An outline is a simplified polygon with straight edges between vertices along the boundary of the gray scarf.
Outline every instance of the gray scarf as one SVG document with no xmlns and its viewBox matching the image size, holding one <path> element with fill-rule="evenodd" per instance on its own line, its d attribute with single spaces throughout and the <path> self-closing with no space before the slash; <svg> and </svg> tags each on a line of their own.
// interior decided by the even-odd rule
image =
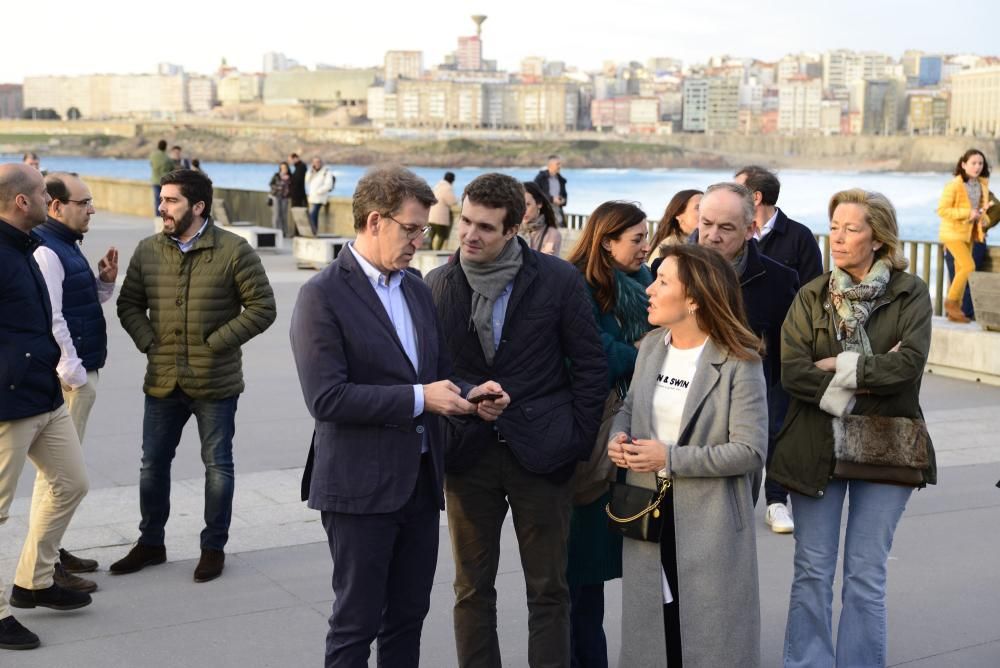
<svg viewBox="0 0 1000 668">
<path fill-rule="evenodd" d="M 747 245 L 744 245 L 743 249 L 737 257 L 731 262 L 736 272 L 738 279 L 742 281 L 743 275 L 747 269 L 749 258 L 749 254 Z"/>
<path fill-rule="evenodd" d="M 494 342 L 493 321 L 492 317 L 494 304 L 506 287 L 515 277 L 521 268 L 523 260 L 520 245 L 516 236 L 509 240 L 498 256 L 490 263 L 479 263 L 468 260 L 460 253 L 459 261 L 472 290 L 471 320 L 477 332 L 484 355 L 488 364 L 492 365 L 496 350 Z"/>
</svg>

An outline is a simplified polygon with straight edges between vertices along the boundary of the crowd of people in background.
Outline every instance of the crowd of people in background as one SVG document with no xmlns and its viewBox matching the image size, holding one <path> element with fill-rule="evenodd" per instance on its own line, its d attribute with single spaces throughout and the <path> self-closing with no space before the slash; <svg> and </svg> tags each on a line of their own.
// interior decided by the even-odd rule
<svg viewBox="0 0 1000 668">
<path fill-rule="evenodd" d="M 632 202 L 608 201 L 593 210 L 571 248 L 563 249 L 567 187 L 558 155 L 529 183 L 494 172 L 477 176 L 456 196 L 452 171 L 434 186 L 399 165 L 372 168 L 351 197 L 355 238 L 331 265 L 303 285 L 291 319 L 291 346 L 304 399 L 316 424 L 303 477 L 303 500 L 320 512 L 332 554 L 334 602 L 326 644 L 326 666 L 365 666 L 374 642 L 383 665 L 416 666 L 437 560 L 440 513 L 446 510 L 454 564 L 454 632 L 459 666 L 500 666 L 496 599 L 501 527 L 511 512 L 527 592 L 528 660 L 531 666 L 607 667 L 604 585 L 622 578 L 621 666 L 760 666 L 760 604 L 754 508 L 763 485 L 768 528 L 794 537 L 794 564 L 784 643 L 785 666 L 885 666 L 887 563 L 895 529 L 913 490 L 936 482 L 934 453 L 918 400 L 930 343 L 932 307 L 927 285 L 906 270 L 894 207 L 882 194 L 855 189 L 833 193 L 828 205 L 832 267 L 826 272 L 814 234 L 777 207 L 781 183 L 773 171 L 751 164 L 726 181 L 673 194 L 652 234 L 646 212 Z M 26 458 L 38 467 L 28 531 L 9 605 L 67 610 L 89 605 L 96 583 L 78 576 L 98 566 L 63 549 L 61 538 L 88 486 L 81 445 L 107 351 L 107 327 L 99 304 L 110 299 L 118 273 L 117 249 L 109 248 L 94 273 L 78 249 L 95 209 L 90 190 L 76 174 L 41 174 L 36 161 L 0 166 L 0 520 L 5 519 Z M 244 387 L 239 349 L 275 321 L 275 300 L 261 262 L 245 241 L 213 224 L 211 179 L 163 139 L 150 159 L 156 209 L 164 228 L 133 251 L 117 302 L 119 321 L 147 360 L 141 454 L 139 539 L 110 572 L 130 574 L 165 561 L 171 461 L 190 415 L 198 420 L 206 472 L 204 529 L 194 580 L 204 583 L 223 574 L 234 487 L 232 452 L 238 398 Z M 966 281 L 997 207 L 984 154 L 972 149 L 962 156 L 940 200 L 941 237 L 955 263 L 945 313 L 960 322 Z M 309 232 L 320 234 L 320 213 L 336 184 L 332 170 L 316 156 L 309 167 L 293 152 L 268 184 L 274 227 L 296 233 L 293 209 L 307 209 Z M 11 615 L 0 592 L 0 649 L 28 649 L 40 641 Z M 409 266 L 425 241 L 438 251 L 453 237 L 458 249 L 425 277 Z M 844 529 L 840 624 L 834 638 L 831 602 Z M 222 259 L 223 274 L 186 259 L 208 252 Z"/>
</svg>

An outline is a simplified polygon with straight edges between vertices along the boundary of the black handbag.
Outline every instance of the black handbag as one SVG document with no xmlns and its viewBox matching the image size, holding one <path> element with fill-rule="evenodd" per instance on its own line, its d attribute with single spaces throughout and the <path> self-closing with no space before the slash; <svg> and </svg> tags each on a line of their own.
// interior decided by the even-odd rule
<svg viewBox="0 0 1000 668">
<path fill-rule="evenodd" d="M 661 507 L 668 489 L 671 485 L 671 479 L 656 477 L 657 488 L 652 490 L 619 482 L 614 483 L 612 487 L 612 497 L 605 509 L 609 519 L 608 526 L 610 530 L 627 538 L 657 543 L 659 542 L 663 523 Z"/>
</svg>

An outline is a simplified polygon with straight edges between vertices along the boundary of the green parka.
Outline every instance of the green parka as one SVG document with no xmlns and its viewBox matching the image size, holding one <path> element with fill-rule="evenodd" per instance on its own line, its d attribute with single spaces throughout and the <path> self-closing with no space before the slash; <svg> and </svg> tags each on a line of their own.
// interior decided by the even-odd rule
<svg viewBox="0 0 1000 668">
<path fill-rule="evenodd" d="M 141 240 L 132 256 L 117 303 L 118 317 L 139 350 L 147 355 L 148 362 L 143 391 L 150 396 L 163 399 L 177 387 L 195 399 L 222 399 L 240 394 L 244 388 L 240 347 L 268 328 L 276 318 L 275 298 L 259 257 L 243 238 L 217 227 L 209 220 L 201 237 L 187 253 L 182 253 L 175 242 L 162 233 Z"/>
<path fill-rule="evenodd" d="M 820 370 L 813 362 L 844 352 L 833 322 L 828 286 L 830 275 L 828 271 L 799 290 L 783 324 L 781 346 L 781 382 L 792 398 L 785 421 L 777 437 L 776 449 L 767 475 L 791 490 L 813 497 L 821 497 L 835 468 L 832 416 L 820 409 L 819 405 L 835 374 Z M 874 355 L 861 354 L 857 362 L 857 386 L 860 391 L 850 414 L 892 417 L 924 418 L 919 403 L 920 386 L 931 342 L 932 309 L 927 285 L 915 275 L 894 269 L 884 294 L 876 303 L 865 327 Z M 930 468 L 923 473 L 924 485 L 937 483 L 933 447 L 929 446 Z M 897 343 L 901 343 L 899 351 L 889 352 Z"/>
</svg>

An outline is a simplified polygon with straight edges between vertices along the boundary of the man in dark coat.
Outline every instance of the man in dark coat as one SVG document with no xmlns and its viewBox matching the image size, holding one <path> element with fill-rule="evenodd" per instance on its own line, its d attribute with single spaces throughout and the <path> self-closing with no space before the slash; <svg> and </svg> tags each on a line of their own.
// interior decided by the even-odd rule
<svg viewBox="0 0 1000 668">
<path fill-rule="evenodd" d="M 755 234 L 760 252 L 772 259 L 797 272 L 800 287 L 823 273 L 822 255 L 812 231 L 804 225 L 787 217 L 783 211 L 776 206 L 780 191 L 780 182 L 774 173 L 760 166 L 750 165 L 741 169 L 735 174 L 734 181 L 745 186 L 751 191 L 755 206 L 754 220 Z"/>
<path fill-rule="evenodd" d="M 460 250 L 446 266 L 433 270 L 427 277 L 458 376 L 471 384 L 494 378 L 509 394 L 512 402 L 494 424 L 475 418 L 453 418 L 448 421 L 446 460 L 448 521 L 456 570 L 454 620 L 459 666 L 499 665 L 500 650 L 496 632 L 496 594 L 494 586 L 500 552 L 500 532 L 509 507 L 512 511 L 526 584 L 529 613 L 528 662 L 534 666 L 565 666 L 570 655 L 569 591 L 566 579 L 567 543 L 572 496 L 570 478 L 578 461 L 587 458 L 594 444 L 607 391 L 607 364 L 582 275 L 566 262 L 531 250 L 516 234 L 524 213 L 524 189 L 517 180 L 501 174 L 485 174 L 473 180 L 465 189 L 458 226 Z"/>
<path fill-rule="evenodd" d="M 63 588 L 53 580 L 60 542 L 75 511 L 89 488 L 80 441 L 65 403 L 56 369 L 61 353 L 52 332 L 53 316 L 46 284 L 32 253 L 42 241 L 32 230 L 46 221 L 50 199 L 41 172 L 25 164 L 4 164 L 0 166 L 0 525 L 7 519 L 21 472 L 29 458 L 47 482 L 47 493 L 38 500 L 29 517 L 27 536 L 20 556 L 9 603 L 16 608 L 46 607 L 57 610 L 71 610 L 91 604 L 91 594 Z M 0 649 L 25 650 L 39 646 L 39 637 L 24 627 L 10 614 L 4 584 L 0 581 Z"/>
<path fill-rule="evenodd" d="M 733 264 L 741 283 L 744 303 L 750 328 L 764 341 L 765 351 L 763 360 L 765 379 L 768 390 L 769 435 L 767 463 L 773 455 L 776 436 L 787 410 L 788 398 L 780 383 L 780 333 L 783 322 L 798 290 L 799 282 L 796 272 L 761 253 L 754 238 L 754 199 L 748 188 L 735 183 L 721 183 L 709 187 L 701 201 L 699 214 L 698 243 L 716 249 Z M 764 487 L 768 506 L 766 521 L 776 533 L 791 533 L 795 527 L 784 501 L 787 491 L 775 482 L 768 480 Z"/>
<path fill-rule="evenodd" d="M 567 191 L 566 186 L 567 180 L 561 174 L 561 158 L 554 154 L 548 157 L 547 167 L 539 171 L 533 180 L 550 202 L 555 213 L 558 225 L 564 225 L 564 208 L 567 203 Z"/>
<path fill-rule="evenodd" d="M 289 194 L 291 207 L 307 207 L 308 203 L 305 185 L 305 181 L 308 168 L 296 152 L 289 155 L 289 162 L 292 168 L 290 188 Z"/>
<path fill-rule="evenodd" d="M 357 237 L 332 264 L 302 287 L 291 320 L 291 343 L 306 404 L 316 423 L 302 489 L 312 509 L 321 510 L 333 561 L 334 602 L 326 648 L 326 667 L 367 665 L 371 643 L 377 640 L 380 666 L 417 666 L 422 624 L 429 608 L 439 540 L 439 514 L 443 504 L 444 445 L 438 415 L 478 413 L 480 419 L 493 420 L 510 400 L 497 383 L 487 382 L 478 388 L 450 381 L 451 363 L 429 288 L 407 268 L 427 229 L 429 209 L 436 199 L 427 183 L 403 167 L 389 167 L 371 171 L 360 180 L 352 200 Z M 485 393 L 499 397 L 474 404 L 465 400 Z"/>
</svg>

